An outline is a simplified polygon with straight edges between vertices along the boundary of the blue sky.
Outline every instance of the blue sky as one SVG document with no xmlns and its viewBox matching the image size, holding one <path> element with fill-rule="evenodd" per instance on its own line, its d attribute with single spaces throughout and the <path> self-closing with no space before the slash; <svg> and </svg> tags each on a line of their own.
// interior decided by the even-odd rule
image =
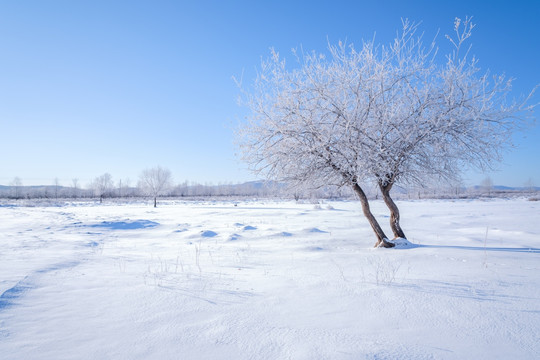
<svg viewBox="0 0 540 360">
<path fill-rule="evenodd" d="M 16 175 L 27 185 L 52 184 L 57 177 L 61 184 L 69 186 L 74 177 L 84 186 L 99 175 L 109 171 L 115 181 L 129 179 L 134 186 L 142 169 L 159 165 L 170 169 L 176 182 L 240 182 L 254 179 L 235 154 L 234 129 L 246 113 L 235 101 L 239 93 L 232 77 L 242 75 L 245 82 L 251 81 L 262 57 L 267 57 L 271 46 L 289 58 L 291 48 L 302 46 L 306 50 L 324 51 L 328 40 L 333 43 L 342 40 L 357 44 L 376 35 L 376 42 L 388 43 L 400 27 L 402 17 L 422 22 L 421 28 L 430 39 L 440 29 L 439 44 L 445 45 L 444 33 L 451 33 L 454 17 L 473 16 L 476 27 L 471 40 L 473 53 L 479 58 L 481 69 L 514 77 L 514 97 L 524 95 L 540 82 L 540 1 L 199 1 L 4 1 L 0 2 L 0 184 L 9 184 Z M 530 178 L 540 186 L 540 130 L 538 125 L 515 137 L 518 148 L 506 155 L 498 171 L 488 174 L 496 184 L 521 186 Z M 466 172 L 465 184 L 479 184 L 487 174 Z"/>
</svg>

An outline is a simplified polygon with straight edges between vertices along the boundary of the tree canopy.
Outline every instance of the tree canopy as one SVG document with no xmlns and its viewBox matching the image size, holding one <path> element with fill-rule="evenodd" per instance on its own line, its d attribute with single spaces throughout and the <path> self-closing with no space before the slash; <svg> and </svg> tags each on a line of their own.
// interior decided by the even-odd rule
<svg viewBox="0 0 540 360">
<path fill-rule="evenodd" d="M 298 65 L 290 68 L 274 49 L 269 59 L 264 61 L 252 87 L 243 89 L 242 101 L 252 112 L 239 133 L 243 157 L 255 172 L 269 178 L 297 184 L 352 186 L 363 202 L 363 183 L 374 183 L 378 185 L 391 213 L 391 226 L 395 237 L 405 237 L 399 225 L 399 212 L 389 194 L 395 183 L 421 183 L 427 179 L 437 178 L 456 180 L 464 167 L 491 168 L 501 157 L 501 151 L 512 146 L 511 134 L 526 125 L 532 105 L 527 105 L 528 98 L 518 102 L 507 101 L 512 81 L 501 75 L 481 73 L 476 59 L 465 45 L 474 27 L 470 20 L 455 19 L 453 36 L 446 36 L 454 48 L 441 62 L 435 40 L 425 47 L 422 35 L 416 34 L 419 26 L 404 19 L 402 30 L 390 45 L 377 45 L 372 42 L 363 42 L 360 50 L 341 42 L 337 45 L 329 45 L 328 54 L 293 52 Z M 387 238 L 370 219 L 380 243 Z"/>
</svg>

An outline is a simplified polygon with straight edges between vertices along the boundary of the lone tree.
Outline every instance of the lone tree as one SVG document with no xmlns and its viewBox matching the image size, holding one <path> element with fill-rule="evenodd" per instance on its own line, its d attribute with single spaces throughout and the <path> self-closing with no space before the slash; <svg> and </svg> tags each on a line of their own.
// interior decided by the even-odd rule
<svg viewBox="0 0 540 360">
<path fill-rule="evenodd" d="M 154 201 L 154 207 L 157 207 L 157 197 L 164 194 L 171 186 L 172 182 L 172 178 L 170 170 L 158 166 L 153 168 L 145 170 L 141 173 L 138 186 L 142 193 L 146 194 L 153 197 Z"/>
<path fill-rule="evenodd" d="M 417 34 L 417 25 L 404 20 L 402 30 L 389 46 L 377 46 L 372 42 L 364 42 L 360 50 L 340 42 L 337 46 L 329 45 L 329 56 L 315 52 L 299 54 L 294 50 L 298 65 L 290 69 L 276 51 L 272 50 L 270 59 L 264 61 L 252 87 L 242 89 L 241 102 L 252 111 L 239 132 L 240 147 L 243 151 L 243 158 L 257 174 L 294 184 L 350 186 L 358 196 L 364 213 L 377 237 L 375 246 L 394 247 L 371 212 L 363 187 L 368 183 L 376 183 L 390 212 L 390 225 L 395 238 L 406 238 L 400 226 L 400 212 L 390 194 L 395 183 L 418 184 L 430 178 L 455 180 L 464 166 L 490 169 L 500 158 L 502 150 L 511 146 L 511 134 L 526 124 L 533 107 L 526 104 L 533 92 L 520 103 L 505 101 L 513 82 L 503 76 L 481 75 L 476 60 L 464 46 L 474 26 L 469 19 L 455 19 L 454 36 L 446 36 L 453 48 L 443 62 L 439 61 L 435 40 L 427 48 Z"/>
</svg>

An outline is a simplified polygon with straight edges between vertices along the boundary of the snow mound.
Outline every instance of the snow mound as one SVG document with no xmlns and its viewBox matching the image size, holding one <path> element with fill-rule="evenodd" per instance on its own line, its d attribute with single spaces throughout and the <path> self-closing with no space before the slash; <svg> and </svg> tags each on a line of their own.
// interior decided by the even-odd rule
<svg viewBox="0 0 540 360">
<path fill-rule="evenodd" d="M 403 238 L 397 238 L 390 241 L 391 242 L 395 244 L 395 248 L 398 249 L 402 249 L 418 247 L 416 245 L 408 241 L 407 239 Z"/>
</svg>

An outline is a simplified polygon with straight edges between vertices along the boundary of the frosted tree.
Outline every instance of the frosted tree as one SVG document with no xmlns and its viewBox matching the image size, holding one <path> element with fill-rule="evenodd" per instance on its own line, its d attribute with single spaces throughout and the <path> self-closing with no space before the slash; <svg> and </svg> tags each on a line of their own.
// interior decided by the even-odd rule
<svg viewBox="0 0 540 360">
<path fill-rule="evenodd" d="M 158 166 L 153 168 L 147 169 L 142 172 L 140 176 L 138 186 L 142 193 L 153 197 L 154 201 L 154 207 L 157 207 L 157 197 L 164 194 L 172 185 L 172 176 L 170 170 Z"/>
<path fill-rule="evenodd" d="M 102 203 L 103 199 L 104 196 L 112 191 L 113 185 L 112 176 L 108 173 L 106 173 L 96 178 L 95 178 L 91 185 L 91 186 L 94 191 L 95 195 L 99 197 L 100 199 L 100 203 Z"/>
<path fill-rule="evenodd" d="M 363 211 L 377 237 L 376 246 L 393 247 L 371 211 L 364 189 L 368 183 L 376 183 L 390 212 L 390 225 L 395 238 L 406 238 L 400 224 L 400 212 L 390 194 L 395 183 L 420 184 L 428 179 L 456 179 L 464 167 L 490 168 L 500 159 L 501 151 L 511 145 L 511 133 L 527 122 L 532 106 L 525 105 L 531 96 L 519 103 L 506 101 L 512 82 L 504 77 L 480 73 L 476 60 L 464 46 L 474 27 L 468 18 L 463 22 L 456 18 L 453 36 L 447 36 L 453 49 L 442 62 L 439 58 L 435 40 L 425 47 L 416 25 L 403 20 L 403 29 L 389 46 L 377 46 L 372 42 L 364 42 L 359 50 L 341 43 L 329 46 L 328 54 L 293 52 L 298 63 L 290 69 L 276 51 L 272 50 L 270 59 L 263 62 L 253 85 L 247 89 L 242 86 L 242 103 L 251 110 L 246 123 L 239 130 L 239 140 L 244 159 L 256 173 L 272 179 L 319 187 L 331 184 L 351 187 L 360 199 Z"/>
</svg>

